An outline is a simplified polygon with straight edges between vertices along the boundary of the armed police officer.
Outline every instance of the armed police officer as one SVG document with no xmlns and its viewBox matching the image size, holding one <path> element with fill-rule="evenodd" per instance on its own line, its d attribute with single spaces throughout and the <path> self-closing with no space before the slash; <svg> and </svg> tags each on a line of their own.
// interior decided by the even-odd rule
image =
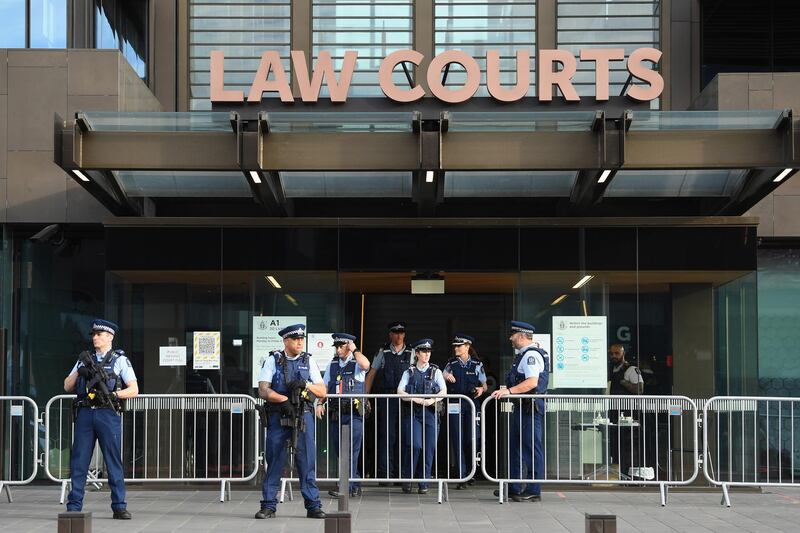
<svg viewBox="0 0 800 533">
<path fill-rule="evenodd" d="M 456 333 L 452 343 L 455 356 L 448 361 L 443 372 L 449 394 L 458 394 L 473 398 L 472 403 L 462 399 L 452 399 L 448 401 L 448 430 L 450 445 L 457 468 L 456 477 L 463 478 L 468 474 L 467 457 L 474 457 L 476 451 L 473 447 L 472 435 L 474 430 L 477 438 L 480 426 L 476 423 L 474 428 L 472 422 L 473 418 L 472 413 L 477 414 L 479 407 L 478 398 L 485 393 L 487 378 L 481 361 L 477 359 L 477 354 L 474 348 L 474 337 L 461 333 Z M 457 490 L 467 489 L 467 483 L 462 482 L 457 485 Z"/>
<path fill-rule="evenodd" d="M 365 379 L 370 366 L 369 360 L 358 350 L 355 344 L 356 337 L 346 333 L 332 333 L 336 356 L 329 365 L 323 378 L 329 394 L 365 394 Z M 362 442 L 363 422 L 366 406 L 364 397 L 357 399 L 329 399 L 327 403 L 329 416 L 329 437 L 333 454 L 338 457 L 339 453 L 342 426 L 349 425 L 351 429 L 350 438 L 351 461 L 350 478 L 360 477 L 359 458 Z M 350 482 L 349 489 L 351 498 L 361 494 L 360 482 Z M 329 491 L 330 496 L 339 497 L 339 492 Z"/>
<path fill-rule="evenodd" d="M 401 462 L 403 478 L 412 479 L 417 471 L 420 454 L 424 452 L 422 479 L 430 479 L 435 456 L 439 427 L 437 405 L 442 400 L 434 398 L 408 398 L 404 400 L 410 403 L 403 406 L 402 423 L 402 449 L 412 454 L 407 460 Z M 430 395 L 447 396 L 446 383 L 440 369 L 430 362 L 433 341 L 429 339 L 420 339 L 413 344 L 416 360 L 415 364 L 404 372 L 397 388 L 397 393 L 402 396 L 413 395 Z M 428 493 L 428 483 L 420 482 L 418 486 L 418 494 Z M 405 483 L 402 489 L 404 493 L 411 493 L 411 483 Z"/>
<path fill-rule="evenodd" d="M 75 417 L 74 436 L 70 463 L 71 477 L 71 490 L 68 496 L 67 511 L 82 511 L 88 469 L 95 445 L 98 440 L 105 461 L 111 494 L 113 519 L 131 519 L 125 499 L 124 475 L 121 456 L 121 401 L 138 396 L 137 380 L 130 361 L 121 350 L 112 348 L 113 339 L 119 328 L 115 323 L 97 318 L 91 323 L 92 353 L 86 352 L 81 353 L 78 361 L 64 381 L 64 390 L 69 393 L 75 391 L 77 396 L 74 406 Z"/>
<path fill-rule="evenodd" d="M 385 394 L 396 394 L 402 375 L 411 365 L 412 351 L 405 345 L 406 329 L 406 324 L 400 320 L 388 324 L 389 336 L 389 342 L 378 350 L 366 379 L 366 392 L 371 393 L 373 382 L 378 371 L 382 371 L 382 386 L 379 392 Z M 399 402 L 395 399 L 382 398 L 376 401 L 376 430 L 378 434 L 377 463 L 377 478 L 395 478 L 399 475 L 397 462 L 399 447 L 398 431 L 399 427 Z"/>
<path fill-rule="evenodd" d="M 535 479 L 544 479 L 544 460 L 542 444 L 542 432 L 544 413 L 544 401 L 538 398 L 532 402 L 528 399 L 512 399 L 513 411 L 510 417 L 509 440 L 509 478 L 514 479 L 523 479 L 523 462 L 527 468 L 528 477 Z M 549 377 L 549 355 L 532 340 L 536 328 L 529 323 L 518 321 L 511 321 L 511 334 L 509 339 L 516 353 L 510 369 L 506 375 L 506 387 L 494 391 L 491 396 L 497 400 L 509 395 L 532 394 L 546 394 Z M 541 500 L 541 485 L 537 483 L 511 483 L 509 486 L 510 498 L 517 502 Z"/>
<path fill-rule="evenodd" d="M 283 338 L 284 350 L 273 352 L 263 363 L 259 377 L 259 396 L 267 402 L 267 435 L 265 453 L 267 472 L 263 484 L 263 497 L 260 510 L 255 515 L 256 519 L 272 518 L 276 517 L 277 497 L 282 473 L 287 457 L 287 440 L 292 454 L 290 461 L 296 456 L 300 486 L 307 512 L 307 517 L 321 519 L 325 517 L 319 495 L 316 479 L 315 465 L 316 461 L 314 403 L 316 398 L 325 399 L 326 389 L 317 366 L 310 361 L 311 355 L 304 351 L 306 328 L 304 324 L 295 324 L 279 330 L 279 335 Z"/>
</svg>

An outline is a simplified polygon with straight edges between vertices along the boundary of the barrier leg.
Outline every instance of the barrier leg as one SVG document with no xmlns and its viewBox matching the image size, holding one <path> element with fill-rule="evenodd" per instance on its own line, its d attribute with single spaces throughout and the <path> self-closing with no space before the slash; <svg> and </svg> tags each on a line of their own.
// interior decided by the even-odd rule
<svg viewBox="0 0 800 533">
<path fill-rule="evenodd" d="M 445 501 L 449 501 L 449 491 L 448 484 L 443 481 L 438 481 L 438 503 L 441 504 Z"/>
<path fill-rule="evenodd" d="M 662 507 L 666 506 L 668 494 L 668 487 L 666 484 L 662 483 L 659 486 L 660 490 L 661 502 Z"/>
<path fill-rule="evenodd" d="M 499 494 L 499 504 L 503 504 L 504 502 L 505 493 L 506 485 L 503 481 L 499 481 L 499 488 L 498 492 Z"/>
<path fill-rule="evenodd" d="M 280 503 L 284 503 L 286 487 L 287 482 L 285 478 L 281 478 L 281 483 L 280 497 L 279 501 Z"/>
<path fill-rule="evenodd" d="M 722 506 L 722 504 L 726 505 L 726 507 L 730 508 L 731 506 L 729 495 L 728 485 L 724 483 L 723 482 L 722 487 L 723 495 L 720 503 Z"/>
<path fill-rule="evenodd" d="M 65 502 L 67 491 L 67 489 L 69 481 L 67 480 L 63 480 L 61 486 L 61 490 L 59 503 L 63 505 Z"/>
<path fill-rule="evenodd" d="M 220 502 L 223 503 L 227 500 L 230 500 L 230 480 L 222 480 L 220 488 Z"/>
<path fill-rule="evenodd" d="M 8 503 L 13 503 L 13 500 L 10 489 L 10 486 L 4 483 L 5 482 L 0 482 L 0 494 L 1 492 L 2 494 L 3 490 L 7 493 L 6 494 L 8 501 Z"/>
</svg>

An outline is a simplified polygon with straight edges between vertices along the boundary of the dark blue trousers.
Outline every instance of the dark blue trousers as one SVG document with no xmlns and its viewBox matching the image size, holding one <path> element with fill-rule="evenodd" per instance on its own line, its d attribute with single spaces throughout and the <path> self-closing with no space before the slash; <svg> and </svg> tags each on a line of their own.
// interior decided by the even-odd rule
<svg viewBox="0 0 800 533">
<path fill-rule="evenodd" d="M 543 479 L 545 474 L 542 440 L 543 415 L 534 410 L 533 414 L 522 409 L 517 403 L 510 417 L 509 446 L 509 479 Z M 540 495 L 542 486 L 538 483 L 510 483 L 509 488 L 510 493 Z"/>
<path fill-rule="evenodd" d="M 111 509 L 116 510 L 126 509 L 124 475 L 121 458 L 121 418 L 112 408 L 96 409 L 84 407 L 78 409 L 70 463 L 71 475 L 71 490 L 68 496 L 67 511 L 81 511 L 84 497 L 89 464 L 93 453 L 95 442 L 99 441 L 106 467 L 112 500 Z"/>
<path fill-rule="evenodd" d="M 267 464 L 267 472 L 262 487 L 263 498 L 261 502 L 261 509 L 277 510 L 278 496 L 282 474 L 287 461 L 287 442 L 291 437 L 292 428 L 280 426 L 280 413 L 270 413 L 268 421 L 265 451 L 265 457 Z M 305 432 L 298 432 L 297 446 L 295 453 L 295 465 L 300 484 L 300 489 L 304 499 L 306 510 L 322 508 L 316 481 L 316 450 L 314 442 L 315 426 L 315 418 L 312 412 L 304 412 Z"/>
<path fill-rule="evenodd" d="M 377 459 L 377 478 L 397 478 L 399 473 L 397 462 L 400 443 L 398 439 L 400 413 L 399 402 L 398 398 L 377 398 L 376 403 L 376 430 L 378 438 Z"/>
<path fill-rule="evenodd" d="M 415 407 L 413 415 L 410 411 L 403 415 L 402 435 L 401 435 L 403 454 L 401 461 L 402 478 L 409 479 L 415 477 L 420 456 L 424 452 L 422 479 L 430 479 L 435 455 L 439 427 L 438 418 L 432 408 Z M 419 487 L 428 487 L 427 483 L 421 482 Z"/>
<path fill-rule="evenodd" d="M 450 463 L 456 467 L 455 475 L 459 478 L 463 478 L 468 475 L 471 469 L 471 459 L 475 454 L 472 444 L 472 423 L 473 403 L 462 400 L 448 403 L 448 413 L 453 405 L 457 405 L 460 411 L 458 414 L 448 414 L 448 432 L 451 454 Z M 476 420 L 475 428 L 476 434 L 476 439 L 480 439 L 480 429 L 479 424 Z"/>
<path fill-rule="evenodd" d="M 332 455 L 338 459 L 339 455 L 340 433 L 341 426 L 349 424 L 351 433 L 350 439 L 351 459 L 350 479 L 360 477 L 360 465 L 359 460 L 363 427 L 363 420 L 361 416 L 341 415 L 338 421 L 334 420 L 329 420 L 329 434 L 330 448 Z M 358 488 L 361 484 L 358 482 L 350 482 L 350 489 Z"/>
</svg>

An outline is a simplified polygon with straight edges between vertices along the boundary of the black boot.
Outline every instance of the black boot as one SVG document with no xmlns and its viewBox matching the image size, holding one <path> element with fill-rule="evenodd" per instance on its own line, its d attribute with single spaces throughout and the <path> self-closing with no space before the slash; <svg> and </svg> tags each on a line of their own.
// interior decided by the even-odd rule
<svg viewBox="0 0 800 533">
<path fill-rule="evenodd" d="M 268 509 L 261 509 L 255 514 L 254 518 L 256 519 L 260 519 L 273 518 L 276 516 L 276 512 L 274 510 Z"/>
<path fill-rule="evenodd" d="M 318 519 L 322 519 L 326 518 L 326 515 L 324 511 L 323 512 L 321 508 L 315 508 L 317 509 L 312 509 L 307 511 L 307 517 L 309 518 Z"/>
<path fill-rule="evenodd" d="M 132 518 L 130 512 L 127 511 L 127 509 L 119 509 L 113 511 L 113 519 L 124 520 L 129 520 Z"/>
</svg>

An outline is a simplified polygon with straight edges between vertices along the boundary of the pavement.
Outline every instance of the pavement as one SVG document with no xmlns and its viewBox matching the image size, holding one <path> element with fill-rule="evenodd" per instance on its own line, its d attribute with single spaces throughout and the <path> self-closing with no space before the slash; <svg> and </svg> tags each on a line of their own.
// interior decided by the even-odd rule
<svg viewBox="0 0 800 533">
<path fill-rule="evenodd" d="M 617 532 L 674 532 L 745 531 L 762 533 L 800 531 L 800 488 L 766 488 L 761 492 L 731 491 L 732 508 L 720 506 L 721 491 L 670 491 L 667 506 L 662 508 L 658 491 L 640 490 L 544 491 L 542 503 L 498 503 L 491 493 L 494 486 L 483 484 L 461 491 L 451 490 L 449 501 L 438 505 L 435 484 L 427 495 L 403 494 L 399 487 L 385 488 L 366 486 L 362 497 L 350 500 L 353 533 L 462 533 L 585 532 L 585 513 L 611 514 L 617 516 Z M 324 520 L 306 519 L 301 497 L 296 491 L 296 501 L 279 504 L 277 519 L 255 520 L 252 515 L 259 509 L 260 491 L 233 488 L 230 502 L 218 502 L 218 491 L 182 487 L 176 490 L 129 487 L 127 501 L 134 520 L 128 521 L 111 520 L 109 492 L 88 490 L 84 510 L 93 512 L 93 533 L 251 531 L 324 533 Z M 12 488 L 14 502 L 8 504 L 4 494 L 0 495 L 0 531 L 18 533 L 40 531 L 54 532 L 57 528 L 57 514 L 66 510 L 58 501 L 60 492 L 57 486 L 28 486 Z M 337 511 L 337 501 L 326 495 L 327 486 L 322 492 L 324 510 Z"/>
</svg>

